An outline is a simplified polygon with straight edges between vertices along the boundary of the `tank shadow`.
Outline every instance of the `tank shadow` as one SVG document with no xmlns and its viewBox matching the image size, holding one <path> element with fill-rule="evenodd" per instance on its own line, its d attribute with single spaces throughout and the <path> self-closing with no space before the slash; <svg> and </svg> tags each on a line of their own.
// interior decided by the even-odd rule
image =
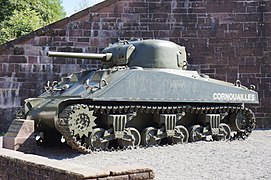
<svg viewBox="0 0 271 180">
<path fill-rule="evenodd" d="M 66 159 L 71 159 L 76 157 L 80 155 L 82 155 L 83 154 L 79 152 L 70 148 L 71 147 L 66 144 L 59 143 L 52 147 L 38 146 L 36 150 L 33 154 L 40 156 L 45 157 L 49 159 L 61 160 Z"/>
</svg>

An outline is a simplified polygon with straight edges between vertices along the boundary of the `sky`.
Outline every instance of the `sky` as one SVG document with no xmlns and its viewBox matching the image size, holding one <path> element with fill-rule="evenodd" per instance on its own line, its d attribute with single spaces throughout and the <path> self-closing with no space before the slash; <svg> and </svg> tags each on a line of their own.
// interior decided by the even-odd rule
<svg viewBox="0 0 271 180">
<path fill-rule="evenodd" d="M 80 10 L 80 6 L 82 6 L 79 4 L 84 4 L 84 2 L 90 6 L 92 6 L 100 2 L 105 1 L 103 0 L 62 0 L 62 5 L 64 8 L 67 14 L 67 16 L 70 16 L 79 10 Z M 86 6 L 85 8 L 87 8 Z"/>
</svg>

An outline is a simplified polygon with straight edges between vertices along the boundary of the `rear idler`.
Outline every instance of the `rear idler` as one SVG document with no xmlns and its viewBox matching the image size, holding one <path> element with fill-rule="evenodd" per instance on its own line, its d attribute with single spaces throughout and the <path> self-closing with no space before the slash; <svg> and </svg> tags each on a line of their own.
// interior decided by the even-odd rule
<svg viewBox="0 0 271 180">
<path fill-rule="evenodd" d="M 236 132 L 233 138 L 231 139 L 246 139 L 250 134 L 255 127 L 256 123 L 255 116 L 253 112 L 250 109 L 246 108 L 241 110 L 240 111 L 233 115 L 233 117 L 231 120 L 231 126 Z"/>
</svg>

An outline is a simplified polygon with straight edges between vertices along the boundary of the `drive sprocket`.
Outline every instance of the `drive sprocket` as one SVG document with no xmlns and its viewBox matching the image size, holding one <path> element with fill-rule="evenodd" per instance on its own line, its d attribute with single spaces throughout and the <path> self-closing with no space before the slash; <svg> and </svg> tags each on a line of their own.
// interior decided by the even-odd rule
<svg viewBox="0 0 271 180">
<path fill-rule="evenodd" d="M 93 114 L 94 111 L 92 107 L 88 105 L 84 104 L 74 104 L 76 105 L 71 105 L 64 108 L 55 121 L 55 125 L 58 131 L 62 134 L 66 141 L 72 148 L 77 150 L 81 152 L 89 152 L 90 148 L 85 146 L 86 143 L 83 141 L 84 137 L 89 137 L 92 132 L 94 128 L 94 126 L 96 126 L 95 122 L 94 122 L 96 118 Z"/>
<path fill-rule="evenodd" d="M 89 109 L 90 108 L 86 105 L 82 104 L 78 104 L 71 107 L 72 111 L 69 113 L 68 118 L 68 123 L 70 131 L 71 132 L 73 136 L 78 136 L 82 139 L 83 135 L 88 136 L 91 131 L 92 133 L 92 130 L 95 125 L 94 121 L 95 119 L 95 117 L 93 115 L 93 111 Z"/>
</svg>

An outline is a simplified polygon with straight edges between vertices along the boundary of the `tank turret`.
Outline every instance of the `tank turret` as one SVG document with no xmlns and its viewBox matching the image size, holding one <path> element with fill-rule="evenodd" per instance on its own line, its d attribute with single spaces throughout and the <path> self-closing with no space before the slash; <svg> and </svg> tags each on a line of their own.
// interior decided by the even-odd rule
<svg viewBox="0 0 271 180">
<path fill-rule="evenodd" d="M 192 142 L 203 140 L 245 139 L 253 130 L 256 122 L 253 112 L 244 105 L 249 104 L 259 104 L 258 94 L 251 85 L 250 89 L 241 85 L 240 81 L 232 83 L 216 80 L 195 71 L 186 70 L 187 64 L 185 48 L 170 41 L 149 39 L 151 40 L 142 40 L 120 41 L 105 48 L 100 54 L 86 53 L 52 52 L 48 52 L 48 56 L 53 57 L 82 58 L 99 60 L 106 63 L 108 68 L 96 70 L 91 69 L 73 73 L 59 82 L 48 83 L 43 94 L 36 98 L 26 99 L 24 110 L 18 118 L 31 119 L 35 121 L 35 129 L 38 141 L 44 143 L 59 140 L 66 141 L 71 147 L 81 152 L 89 152 L 95 149 L 105 149 L 113 147 L 119 147 L 124 148 L 128 146 L 154 146 L 166 143 L 172 144 Z"/>
<path fill-rule="evenodd" d="M 130 67 L 155 68 L 180 69 L 187 69 L 187 64 L 185 48 L 176 44 L 172 42 L 161 40 L 135 40 L 131 41 L 120 41 L 105 48 L 101 54 L 87 53 L 80 53 L 58 52 L 48 52 L 48 57 L 56 57 L 77 58 L 99 60 L 105 62 L 111 67 L 114 66 L 122 66 L 126 65 Z"/>
</svg>

